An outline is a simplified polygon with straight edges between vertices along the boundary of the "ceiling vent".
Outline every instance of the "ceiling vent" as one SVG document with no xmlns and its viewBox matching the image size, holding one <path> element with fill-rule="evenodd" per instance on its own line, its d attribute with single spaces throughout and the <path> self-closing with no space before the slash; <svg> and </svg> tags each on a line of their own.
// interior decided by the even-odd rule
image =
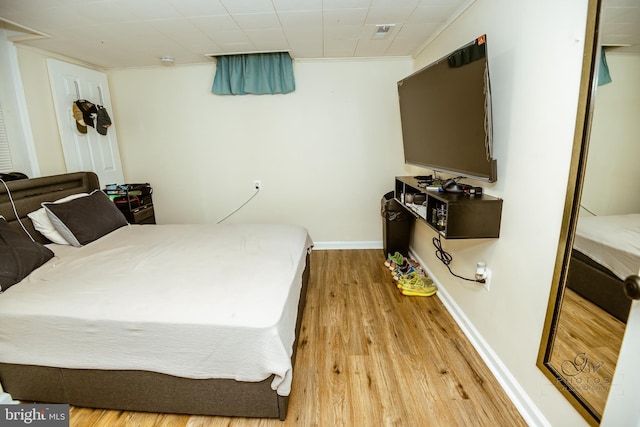
<svg viewBox="0 0 640 427">
<path fill-rule="evenodd" d="M 388 34 L 392 29 L 396 25 L 394 24 L 377 24 L 376 26 L 376 30 L 374 34 L 374 39 L 382 39 L 386 38 Z"/>
</svg>

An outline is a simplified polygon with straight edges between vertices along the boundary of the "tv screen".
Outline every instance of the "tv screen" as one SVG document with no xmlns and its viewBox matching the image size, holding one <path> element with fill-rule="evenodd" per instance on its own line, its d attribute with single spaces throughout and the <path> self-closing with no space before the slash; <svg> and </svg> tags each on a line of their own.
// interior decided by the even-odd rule
<svg viewBox="0 0 640 427">
<path fill-rule="evenodd" d="M 405 163 L 459 176 L 493 182 L 497 180 L 496 160 L 492 156 L 492 135 L 490 83 L 486 53 L 486 36 L 482 36 L 398 82 L 398 89 Z"/>
</svg>

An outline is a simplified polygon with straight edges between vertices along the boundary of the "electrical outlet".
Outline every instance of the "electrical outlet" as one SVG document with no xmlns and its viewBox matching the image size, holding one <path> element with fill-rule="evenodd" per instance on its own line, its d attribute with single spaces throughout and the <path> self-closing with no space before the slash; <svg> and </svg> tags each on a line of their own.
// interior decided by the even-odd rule
<svg viewBox="0 0 640 427">
<path fill-rule="evenodd" d="M 478 261 L 476 267 L 475 280 L 483 280 L 483 282 L 480 282 L 488 292 L 490 288 L 491 271 L 486 267 L 486 263 L 482 261 Z"/>
<path fill-rule="evenodd" d="M 253 183 L 253 188 L 256 190 L 261 190 L 261 181 L 259 180 L 254 180 Z"/>
<path fill-rule="evenodd" d="M 490 269 L 489 268 L 485 268 L 485 274 L 484 283 L 482 284 L 485 290 L 489 291 L 490 289 L 490 284 L 492 273 Z"/>
</svg>

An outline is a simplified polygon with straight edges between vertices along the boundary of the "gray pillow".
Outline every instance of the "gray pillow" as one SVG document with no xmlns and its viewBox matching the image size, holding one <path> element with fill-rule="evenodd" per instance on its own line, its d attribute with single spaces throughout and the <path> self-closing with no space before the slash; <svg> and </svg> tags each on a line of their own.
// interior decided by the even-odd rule
<svg viewBox="0 0 640 427">
<path fill-rule="evenodd" d="M 13 285 L 19 282 L 36 269 L 42 265 L 54 256 L 51 250 L 39 243 L 31 240 L 25 235 L 18 232 L 11 227 L 4 218 L 0 216 L 0 290 L 4 291 Z"/>
<path fill-rule="evenodd" d="M 87 196 L 61 203 L 46 202 L 42 204 L 56 230 L 72 245 L 78 247 L 88 244 L 113 231 L 128 224 L 126 218 L 102 190 L 95 190 Z"/>
</svg>

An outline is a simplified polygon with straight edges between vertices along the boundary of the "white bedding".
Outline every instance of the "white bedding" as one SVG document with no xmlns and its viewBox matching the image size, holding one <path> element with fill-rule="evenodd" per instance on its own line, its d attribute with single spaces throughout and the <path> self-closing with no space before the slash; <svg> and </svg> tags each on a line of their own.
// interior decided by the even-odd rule
<svg viewBox="0 0 640 427">
<path fill-rule="evenodd" d="M 630 275 L 637 275 L 640 267 L 640 214 L 579 217 L 574 244 L 574 248 L 610 270 L 618 277 L 623 280 Z"/>
<path fill-rule="evenodd" d="M 229 378 L 241 381 L 261 381 L 275 373 L 272 387 L 279 395 L 288 396 L 291 384 L 291 361 L 298 304 L 306 254 L 313 244 L 305 228 L 284 225 L 131 225 L 117 230 L 81 248 L 49 244 L 57 255 L 21 282 L 0 295 L 0 362 L 75 368 L 142 370 L 158 372 L 186 378 Z"/>
</svg>

